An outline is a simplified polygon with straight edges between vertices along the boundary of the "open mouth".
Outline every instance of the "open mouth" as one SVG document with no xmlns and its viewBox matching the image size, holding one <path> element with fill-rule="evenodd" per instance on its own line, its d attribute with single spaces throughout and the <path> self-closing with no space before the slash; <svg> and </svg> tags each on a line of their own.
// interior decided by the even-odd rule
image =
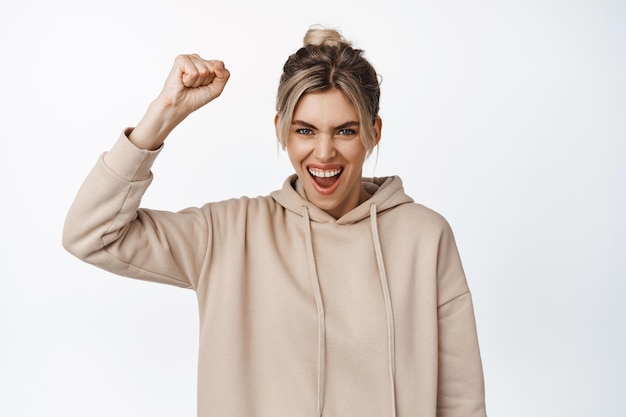
<svg viewBox="0 0 626 417">
<path fill-rule="evenodd" d="M 319 187 L 323 189 L 327 189 L 331 187 L 336 183 L 340 176 L 344 168 L 327 169 L 323 169 L 315 168 L 308 167 L 308 171 L 314 181 Z"/>
</svg>

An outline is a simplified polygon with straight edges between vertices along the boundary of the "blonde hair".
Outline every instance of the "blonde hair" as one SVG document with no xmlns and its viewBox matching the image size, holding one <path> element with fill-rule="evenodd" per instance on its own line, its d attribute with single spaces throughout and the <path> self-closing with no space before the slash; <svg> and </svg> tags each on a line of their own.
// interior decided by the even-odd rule
<svg viewBox="0 0 626 417">
<path fill-rule="evenodd" d="M 380 87 L 377 74 L 372 65 L 364 58 L 362 49 L 355 49 L 337 30 L 320 28 L 310 28 L 305 35 L 303 47 L 289 57 L 284 65 L 278 88 L 276 107 L 278 118 L 277 134 L 279 143 L 285 148 L 287 144 L 287 138 L 295 109 L 301 97 L 306 93 L 326 91 L 335 88 L 342 92 L 354 106 L 359 117 L 361 140 L 369 155 L 377 142 L 374 126 L 379 111 Z"/>
</svg>

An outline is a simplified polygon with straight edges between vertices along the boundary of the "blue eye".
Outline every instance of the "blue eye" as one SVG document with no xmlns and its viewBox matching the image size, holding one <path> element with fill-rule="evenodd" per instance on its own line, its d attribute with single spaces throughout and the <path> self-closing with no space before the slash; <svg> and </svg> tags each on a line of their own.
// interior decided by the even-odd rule
<svg viewBox="0 0 626 417">
<path fill-rule="evenodd" d="M 313 134 L 313 131 L 311 129 L 307 128 L 298 128 L 297 130 L 296 128 L 296 133 L 303 135 L 309 135 Z"/>
<path fill-rule="evenodd" d="M 338 135 L 354 135 L 356 132 L 352 129 L 345 128 L 338 131 Z"/>
</svg>

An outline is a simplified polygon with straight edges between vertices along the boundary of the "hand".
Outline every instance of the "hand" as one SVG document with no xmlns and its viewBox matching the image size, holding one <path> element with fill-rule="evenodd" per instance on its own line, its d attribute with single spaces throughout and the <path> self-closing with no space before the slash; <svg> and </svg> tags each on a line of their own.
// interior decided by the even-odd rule
<svg viewBox="0 0 626 417">
<path fill-rule="evenodd" d="M 199 55 L 180 55 L 176 58 L 172 69 L 158 98 L 167 106 L 174 109 L 182 118 L 220 96 L 230 76 L 222 61 L 202 59 Z"/>
<path fill-rule="evenodd" d="M 138 147 L 144 149 L 157 149 L 174 128 L 191 113 L 220 96 L 230 76 L 222 61 L 201 59 L 196 53 L 192 55 L 180 55 L 176 58 L 172 69 L 158 98 L 151 104 L 143 118 L 131 133 L 129 139 Z"/>
</svg>

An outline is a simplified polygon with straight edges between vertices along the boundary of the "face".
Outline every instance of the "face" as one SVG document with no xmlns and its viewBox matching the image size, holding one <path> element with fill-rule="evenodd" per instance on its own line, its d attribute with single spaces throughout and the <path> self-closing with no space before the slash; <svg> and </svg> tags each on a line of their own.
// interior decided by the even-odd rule
<svg viewBox="0 0 626 417">
<path fill-rule="evenodd" d="M 366 150 L 361 141 L 358 115 L 352 103 L 337 88 L 322 92 L 310 93 L 303 95 L 295 108 L 287 140 L 287 151 L 291 162 L 304 188 L 307 199 L 318 207 L 337 218 L 342 216 L 357 206 L 368 197 L 361 184 L 362 169 L 366 154 Z M 380 137 L 381 119 L 377 119 L 375 129 L 377 141 Z"/>
</svg>

